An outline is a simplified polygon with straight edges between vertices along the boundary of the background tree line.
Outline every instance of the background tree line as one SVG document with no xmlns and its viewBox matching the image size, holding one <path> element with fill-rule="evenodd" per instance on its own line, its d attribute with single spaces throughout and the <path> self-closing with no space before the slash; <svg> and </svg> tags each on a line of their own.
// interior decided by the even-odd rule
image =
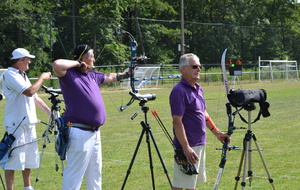
<svg viewBox="0 0 300 190">
<path fill-rule="evenodd" d="M 181 37 L 180 32 L 180 0 L 51 0 L 0 0 L 0 59 L 2 67 L 6 68 L 10 62 L 9 57 L 13 49 L 20 47 L 26 48 L 37 57 L 32 63 L 35 69 L 30 71 L 33 76 L 37 73 L 50 69 L 50 65 L 55 59 L 62 58 L 72 59 L 72 52 L 75 46 L 83 43 L 88 44 L 96 51 L 96 65 L 121 65 L 129 61 L 130 56 L 129 39 L 127 34 L 120 35 L 115 31 L 118 25 L 133 35 L 138 43 L 137 56 L 144 54 L 149 58 L 145 64 L 164 64 L 177 63 L 181 53 L 178 49 Z M 259 56 L 263 59 L 285 59 L 300 60 L 300 21 L 300 5 L 293 0 L 184 0 L 185 38 L 186 52 L 193 52 L 199 56 L 202 64 L 214 64 L 220 62 L 220 57 L 224 49 L 228 48 L 228 57 L 242 59 L 244 63 L 256 64 Z"/>
</svg>

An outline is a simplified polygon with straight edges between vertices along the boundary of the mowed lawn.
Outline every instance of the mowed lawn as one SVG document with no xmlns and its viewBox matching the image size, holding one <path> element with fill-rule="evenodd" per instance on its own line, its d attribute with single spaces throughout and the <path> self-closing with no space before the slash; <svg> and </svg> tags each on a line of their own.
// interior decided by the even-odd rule
<svg viewBox="0 0 300 190">
<path fill-rule="evenodd" d="M 173 137 L 171 118 L 168 100 L 172 85 L 162 85 L 154 89 L 140 90 L 140 94 L 155 93 L 157 98 L 144 104 L 150 110 L 147 112 L 139 111 L 142 107 L 137 100 L 130 106 L 122 112 L 118 112 L 117 106 L 126 104 L 130 100 L 129 90 L 120 90 L 105 88 L 101 91 L 105 102 L 107 114 L 107 122 L 101 129 L 103 156 L 103 190 L 114 190 L 121 189 L 127 172 L 129 172 L 127 181 L 124 189 L 133 190 L 153 190 L 150 166 L 150 159 L 147 148 L 146 135 L 144 135 L 136 156 L 135 161 L 130 171 L 128 169 L 142 131 L 141 120 L 149 124 L 160 154 L 163 159 L 163 163 L 159 160 L 158 154 L 150 138 L 155 187 L 159 190 L 171 189 L 166 175 L 172 180 L 173 164 L 173 149 L 165 134 L 150 111 L 155 110 L 169 132 Z M 257 139 L 257 142 L 262 150 L 262 154 L 277 190 L 300 190 L 300 184 L 300 140 L 299 136 L 300 118 L 299 114 L 300 108 L 300 82 L 292 81 L 269 83 L 261 83 L 243 84 L 242 80 L 239 84 L 235 84 L 235 89 L 242 88 L 246 90 L 263 89 L 267 90 L 267 99 L 271 105 L 269 109 L 271 116 L 266 118 L 262 117 L 255 123 L 250 126 Z M 62 167 L 54 151 L 54 142 L 51 134 L 51 141 L 44 149 L 36 190 L 61 190 Z M 242 153 L 243 139 L 249 126 L 240 119 L 238 114 L 235 118 L 235 126 L 247 129 L 236 129 L 231 137 L 232 141 L 231 146 L 239 146 L 239 149 L 229 151 L 225 168 L 219 187 L 220 190 L 234 189 L 237 174 Z M 216 124 L 223 131 L 227 131 L 227 124 L 228 120 L 225 107 L 226 100 L 224 86 L 220 83 L 210 83 L 210 85 L 204 84 L 203 87 L 208 107 L 208 111 Z M 198 189 L 208 190 L 213 188 L 217 175 L 221 158 L 221 151 L 215 149 L 223 147 L 208 130 L 208 143 L 206 149 L 207 182 L 198 186 Z M 265 190 L 273 188 L 267 179 L 267 174 L 257 151 L 253 149 L 250 163 L 254 176 L 251 183 L 247 180 L 245 189 Z M 256 103 L 256 109 L 249 113 L 243 109 L 240 113 L 246 120 L 250 114 L 252 122 L 256 117 L 260 106 Z M 23 189 L 21 173 L 16 171 L 15 189 Z M 37 129 L 39 138 L 47 127 L 39 122 Z M 41 91 L 39 94 L 50 107 L 49 95 Z M 47 116 L 38 109 L 38 116 L 40 120 L 47 122 Z M 38 171 L 36 169 L 32 171 L 32 178 L 33 186 Z M 0 111 L 4 114 L 5 99 L 0 102 Z M 41 153 L 43 149 L 43 139 L 39 143 Z M 138 112 L 137 117 L 132 121 L 131 117 Z M 4 181 L 4 173 L 2 169 L 0 173 Z M 1 137 L 4 131 L 2 126 L 0 131 Z M 61 112 L 63 112 L 64 105 L 61 103 Z M 163 164 L 167 168 L 167 173 L 163 169 Z M 1 114 L 0 119 L 3 123 L 3 114 Z M 238 189 L 242 188 L 239 180 Z M 251 147 L 256 148 L 253 142 Z M 0 190 L 2 186 L 0 181 Z"/>
</svg>

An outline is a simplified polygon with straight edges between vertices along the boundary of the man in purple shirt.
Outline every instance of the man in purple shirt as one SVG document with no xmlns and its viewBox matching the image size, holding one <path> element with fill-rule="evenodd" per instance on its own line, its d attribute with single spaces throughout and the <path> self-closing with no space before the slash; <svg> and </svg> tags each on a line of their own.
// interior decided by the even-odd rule
<svg viewBox="0 0 300 190">
<path fill-rule="evenodd" d="M 174 165 L 173 190 L 181 190 L 185 188 L 187 190 L 195 190 L 197 183 L 203 183 L 206 181 L 205 160 L 206 129 L 206 127 L 210 129 L 221 142 L 224 143 L 225 139 L 230 140 L 229 136 L 221 131 L 216 127 L 206 111 L 206 105 L 202 88 L 197 82 L 200 77 L 201 66 L 199 58 L 195 55 L 190 53 L 191 54 L 185 54 L 180 57 L 179 68 L 182 75 L 182 79 L 173 89 L 170 95 L 170 105 L 173 122 L 174 140 L 175 148 L 182 149 L 188 163 L 193 163 L 199 175 L 188 175 L 181 172 L 177 163 L 175 161 Z"/>
<path fill-rule="evenodd" d="M 95 61 L 94 52 L 89 46 L 84 44 L 77 46 L 74 51 L 74 60 L 57 59 L 53 64 L 53 69 L 59 80 L 66 107 L 66 110 L 63 116 L 64 121 L 68 123 L 71 126 L 69 136 L 69 148 L 67 151 L 67 165 L 63 173 L 63 181 L 62 190 L 79 190 L 81 186 L 83 177 L 86 177 L 86 189 L 101 190 L 102 182 L 101 176 L 102 164 L 101 141 L 99 127 L 105 123 L 106 117 L 105 109 L 99 86 L 103 84 L 109 83 L 121 80 L 129 77 L 129 73 L 109 73 L 105 74 L 100 72 L 93 71 Z"/>
</svg>

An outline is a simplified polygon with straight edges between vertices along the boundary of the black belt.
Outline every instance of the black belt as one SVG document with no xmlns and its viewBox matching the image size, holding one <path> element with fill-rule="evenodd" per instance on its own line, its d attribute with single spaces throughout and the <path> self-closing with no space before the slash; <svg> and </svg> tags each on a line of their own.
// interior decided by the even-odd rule
<svg viewBox="0 0 300 190">
<path fill-rule="evenodd" d="M 99 128 L 99 126 L 91 126 L 86 124 L 76 123 L 72 123 L 72 127 L 78 128 L 84 130 L 93 131 L 97 131 Z"/>
</svg>

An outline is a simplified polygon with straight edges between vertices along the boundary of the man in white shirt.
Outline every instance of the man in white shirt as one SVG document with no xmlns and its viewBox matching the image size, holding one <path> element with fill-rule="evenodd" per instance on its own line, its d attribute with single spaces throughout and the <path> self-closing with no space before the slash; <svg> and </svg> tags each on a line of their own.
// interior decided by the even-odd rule
<svg viewBox="0 0 300 190">
<path fill-rule="evenodd" d="M 35 123 L 37 123 L 36 109 L 36 105 L 49 115 L 51 111 L 42 99 L 38 97 L 37 92 L 44 81 L 51 79 L 51 73 L 49 72 L 42 73 L 38 79 L 32 84 L 31 83 L 25 73 L 29 68 L 29 64 L 31 63 L 30 58 L 35 58 L 35 56 L 30 54 L 25 48 L 17 48 L 12 53 L 11 59 L 12 63 L 8 70 L 4 73 L 2 82 L 4 95 L 6 99 L 6 104 L 4 116 L 4 124 L 7 134 L 13 134 L 16 139 L 12 145 L 13 147 L 32 142 L 36 137 L 36 132 Z M 37 143 L 35 142 L 15 149 L 6 163 L 2 166 L 5 171 L 5 174 L 7 190 L 13 190 L 14 182 L 14 171 L 17 170 L 22 171 L 22 173 L 24 184 L 24 190 L 33 190 L 30 180 L 30 170 L 39 167 L 39 156 Z M 21 126 L 17 126 L 21 123 Z"/>
</svg>

